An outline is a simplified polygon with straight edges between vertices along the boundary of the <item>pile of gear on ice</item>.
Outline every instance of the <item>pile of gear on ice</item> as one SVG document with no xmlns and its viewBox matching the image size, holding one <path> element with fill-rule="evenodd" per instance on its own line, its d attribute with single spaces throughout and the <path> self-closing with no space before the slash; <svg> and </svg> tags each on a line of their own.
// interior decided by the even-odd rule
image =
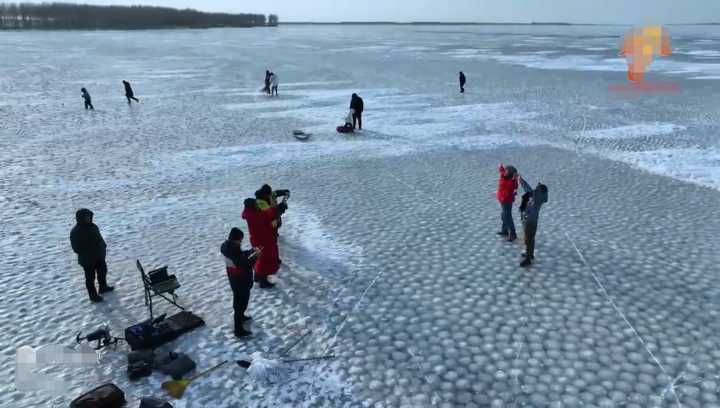
<svg viewBox="0 0 720 408">
<path fill-rule="evenodd" d="M 127 373 L 130 380 L 134 381 L 157 372 L 171 376 L 172 380 L 163 383 L 162 387 L 172 398 L 180 399 L 191 382 L 221 367 L 225 361 L 189 378 L 184 377 L 196 369 L 196 364 L 188 354 L 156 351 L 159 347 L 205 324 L 204 320 L 178 304 L 175 292 L 180 286 L 177 276 L 169 274 L 167 266 L 146 272 L 138 259 L 136 264 L 141 276 L 150 318 L 125 329 L 125 337 L 113 337 L 107 325 L 85 336 L 77 335 L 76 342 L 96 342 L 95 351 L 125 341 L 131 349 L 127 356 Z M 278 230 L 282 224 L 282 215 L 288 208 L 289 190 L 274 190 L 268 185 L 263 185 L 252 198 L 245 199 L 242 217 L 247 223 L 252 250 L 242 250 L 244 234 L 239 228 L 232 228 L 227 239 L 220 247 L 220 252 L 224 256 L 229 283 L 233 294 L 234 333 L 237 338 L 244 338 L 253 334 L 245 327 L 252 318 L 245 315 L 252 287 L 256 281 L 262 289 L 271 289 L 275 286 L 268 278 L 277 273 L 281 264 L 278 245 Z M 98 227 L 93 223 L 93 212 L 87 208 L 76 211 L 76 224 L 70 234 L 71 245 L 84 271 L 86 289 L 91 302 L 104 302 L 102 295 L 112 292 L 116 289 L 107 283 L 106 245 Z M 268 358 L 257 352 L 237 361 L 254 379 L 271 380 L 282 375 L 281 365 L 288 363 L 313 361 L 335 358 L 331 355 L 290 359 L 286 358 L 289 351 L 309 335 L 310 330 L 274 358 Z M 71 408 L 118 408 L 126 403 L 124 393 L 114 384 L 108 382 L 76 398 L 71 404 Z M 161 298 L 181 310 L 175 315 L 154 317 L 152 301 L 156 298 Z M 146 397 L 141 400 L 140 408 L 161 408 L 172 407 L 167 401 L 153 397 Z"/>
</svg>

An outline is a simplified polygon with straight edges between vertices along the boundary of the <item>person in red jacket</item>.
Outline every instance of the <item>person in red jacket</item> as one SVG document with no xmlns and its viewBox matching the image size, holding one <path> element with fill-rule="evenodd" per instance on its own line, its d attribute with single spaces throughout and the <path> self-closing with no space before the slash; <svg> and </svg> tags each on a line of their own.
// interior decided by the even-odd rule
<svg viewBox="0 0 720 408">
<path fill-rule="evenodd" d="M 512 215 L 512 208 L 518 186 L 517 171 L 513 166 L 505 166 L 500 163 L 499 170 L 500 179 L 499 177 L 498 190 L 496 196 L 501 205 L 502 213 L 501 211 L 502 228 L 498 235 L 505 237 L 511 242 L 517 238 L 516 231 Z"/>
<path fill-rule="evenodd" d="M 244 210 L 241 217 L 247 221 L 250 238 L 252 247 L 263 248 L 258 260 L 255 265 L 255 281 L 260 283 L 260 288 L 271 288 L 275 286 L 268 280 L 268 276 L 275 274 L 279 268 L 279 251 L 277 241 L 277 235 L 273 223 L 276 219 L 278 215 L 278 211 L 282 212 L 284 206 L 283 204 L 264 210 L 259 209 L 255 199 L 249 198 L 244 201 Z"/>
</svg>

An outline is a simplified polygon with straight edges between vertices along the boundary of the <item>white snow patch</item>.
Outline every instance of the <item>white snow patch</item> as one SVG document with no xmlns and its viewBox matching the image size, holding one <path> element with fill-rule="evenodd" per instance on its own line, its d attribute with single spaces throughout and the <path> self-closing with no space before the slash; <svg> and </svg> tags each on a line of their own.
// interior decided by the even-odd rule
<svg viewBox="0 0 720 408">
<path fill-rule="evenodd" d="M 299 244 L 304 248 L 311 252 L 320 254 L 325 257 L 343 264 L 350 264 L 362 260 L 363 256 L 363 251 L 362 247 L 352 244 L 348 244 L 338 241 L 331 233 L 327 231 L 321 219 L 307 206 L 293 202 L 292 204 L 293 211 L 288 212 L 283 218 L 284 226 L 287 226 L 283 235 L 288 235 L 291 241 Z"/>
<path fill-rule="evenodd" d="M 637 152 L 605 152 L 613 159 L 628 163 L 636 167 L 653 173 L 672 177 L 716 189 L 720 189 L 720 149 L 712 149 L 686 148 L 684 149 L 665 149 Z"/>
<path fill-rule="evenodd" d="M 686 130 L 686 127 L 670 123 L 643 123 L 639 124 L 603 129 L 589 131 L 579 132 L 577 136 L 598 139 L 605 139 L 612 140 L 629 139 L 654 136 L 670 135 L 680 131 Z"/>
</svg>

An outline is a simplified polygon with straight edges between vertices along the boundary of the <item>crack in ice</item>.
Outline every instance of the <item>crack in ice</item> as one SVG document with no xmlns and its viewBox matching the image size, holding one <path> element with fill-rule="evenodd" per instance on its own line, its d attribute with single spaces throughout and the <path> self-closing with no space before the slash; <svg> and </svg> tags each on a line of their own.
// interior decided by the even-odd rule
<svg viewBox="0 0 720 408">
<path fill-rule="evenodd" d="M 604 286 L 597 276 L 595 272 L 575 243 L 570 237 L 567 232 L 564 232 L 565 236 L 571 244 L 583 263 L 592 275 L 593 279 L 600 289 L 602 293 L 613 308 L 633 332 L 636 338 L 641 344 L 645 350 L 667 378 L 671 378 L 660 361 L 658 359 L 652 351 L 634 326 L 630 322 L 609 294 Z M 675 399 L 679 408 L 682 408 L 682 405 L 677 394 L 674 389 L 674 381 L 670 381 L 663 391 L 660 397 L 663 399 L 667 392 L 671 392 Z"/>
</svg>

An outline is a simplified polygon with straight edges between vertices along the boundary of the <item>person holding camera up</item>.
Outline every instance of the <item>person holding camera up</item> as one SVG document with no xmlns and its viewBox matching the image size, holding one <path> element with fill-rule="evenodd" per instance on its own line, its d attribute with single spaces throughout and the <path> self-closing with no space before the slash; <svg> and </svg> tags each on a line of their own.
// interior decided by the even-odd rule
<svg viewBox="0 0 720 408">
<path fill-rule="evenodd" d="M 279 253 L 277 237 L 277 232 L 278 218 L 287 208 L 287 204 L 283 202 L 276 207 L 268 206 L 264 211 L 260 208 L 256 199 L 249 198 L 244 201 L 244 209 L 241 217 L 247 221 L 250 237 L 250 241 L 253 246 L 263 249 L 255 266 L 255 281 L 260 283 L 260 287 L 264 289 L 274 288 L 274 284 L 267 280 L 269 276 L 277 273 L 279 266 Z M 255 192 L 257 197 L 264 197 L 259 201 L 270 200 L 259 191 Z"/>
</svg>

